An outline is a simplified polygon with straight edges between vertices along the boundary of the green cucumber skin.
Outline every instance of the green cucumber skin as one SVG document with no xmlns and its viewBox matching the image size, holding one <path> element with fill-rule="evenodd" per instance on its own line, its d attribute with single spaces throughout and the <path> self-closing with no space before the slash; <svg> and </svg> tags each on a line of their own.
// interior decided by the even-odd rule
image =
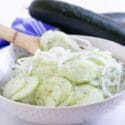
<svg viewBox="0 0 125 125">
<path fill-rule="evenodd" d="M 103 13 L 103 15 L 108 17 L 118 23 L 125 28 L 125 13 L 120 12 L 122 13 L 118 12 L 114 12 L 112 13 Z"/>
<path fill-rule="evenodd" d="M 53 0 L 36 0 L 32 2 L 29 8 L 29 12 L 31 15 L 32 16 L 37 19 L 55 26 L 60 28 L 63 31 L 67 33 L 73 34 L 88 35 L 100 37 L 115 41 L 121 44 L 125 45 L 125 28 L 120 25 L 114 21 L 113 21 L 107 17 L 100 15 L 90 11 L 74 5 L 69 4 L 64 2 Z"/>
</svg>

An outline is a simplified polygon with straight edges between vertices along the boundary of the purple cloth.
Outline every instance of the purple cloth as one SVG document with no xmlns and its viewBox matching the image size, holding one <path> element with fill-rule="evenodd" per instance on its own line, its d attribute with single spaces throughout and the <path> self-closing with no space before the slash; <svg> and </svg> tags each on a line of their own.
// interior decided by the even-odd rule
<svg viewBox="0 0 125 125">
<path fill-rule="evenodd" d="M 12 28 L 14 28 L 16 30 L 24 33 L 27 34 L 34 36 L 40 36 L 46 31 L 51 29 L 55 29 L 56 28 L 52 26 L 47 24 L 40 21 L 38 21 L 32 18 L 23 19 L 19 18 L 16 18 L 12 24 Z M 8 45 L 10 44 L 6 41 L 4 40 L 2 40 L 0 39 L 0 48 L 4 47 Z"/>
</svg>

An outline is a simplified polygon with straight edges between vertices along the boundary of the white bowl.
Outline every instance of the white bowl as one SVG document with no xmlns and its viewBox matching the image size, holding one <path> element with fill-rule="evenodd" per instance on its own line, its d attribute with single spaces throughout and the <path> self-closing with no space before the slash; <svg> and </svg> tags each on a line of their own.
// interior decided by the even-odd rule
<svg viewBox="0 0 125 125">
<path fill-rule="evenodd" d="M 83 106 L 62 107 L 53 108 L 55 107 L 34 106 L 20 103 L 12 101 L 4 97 L 0 96 L 0 107 L 6 110 L 11 115 L 13 115 L 23 120 L 28 121 L 34 123 L 44 124 L 51 125 L 60 125 L 81 124 L 90 121 L 94 120 L 105 114 L 105 113 L 110 111 L 118 105 L 122 103 L 125 99 L 125 92 L 122 92 L 112 97 L 101 102 L 89 105 Z M 124 62 L 125 62 L 125 52 L 125 48 L 122 46 L 116 43 L 112 42 L 108 40 L 93 37 L 83 36 L 70 36 L 74 39 L 80 44 L 85 40 L 83 39 L 89 40 L 91 43 L 93 45 L 104 50 L 108 50 L 112 52 L 114 56 Z M 0 68 L 0 73 L 5 75 L 6 71 L 7 73 L 9 68 L 10 67 L 18 57 L 23 55 L 27 55 L 27 53 L 21 49 L 18 49 L 12 46 L 12 45 L 10 46 L 5 48 L 0 51 L 0 58 L 1 56 L 0 63 L 1 67 Z M 0 80 L 7 80 L 4 78 L 9 76 L 6 76 L 0 75 Z M 3 70 L 4 69 L 3 73 L 1 70 Z M 1 84 L 2 86 L 2 81 Z"/>
</svg>

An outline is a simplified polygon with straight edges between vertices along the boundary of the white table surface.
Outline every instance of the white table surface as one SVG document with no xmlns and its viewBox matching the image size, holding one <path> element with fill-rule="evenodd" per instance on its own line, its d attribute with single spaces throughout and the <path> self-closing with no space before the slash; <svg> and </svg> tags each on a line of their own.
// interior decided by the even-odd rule
<svg viewBox="0 0 125 125">
<path fill-rule="evenodd" d="M 29 17 L 28 13 L 26 8 L 32 0 L 0 0 L 0 22 L 1 24 L 10 25 L 12 21 L 13 21 L 15 17 L 21 17 L 25 18 Z M 77 4 L 78 5 L 83 6 L 83 7 L 94 11 L 98 13 L 105 12 L 125 12 L 125 0 L 65 0 L 65 1 Z M 90 123 L 87 124 L 92 125 L 125 125 L 125 103 L 119 106 L 111 112 L 100 119 L 97 120 L 97 121 Z M 33 125 L 33 124 L 22 121 L 14 117 L 7 113 L 2 109 L 0 107 L 0 125 Z M 108 5 L 107 3 L 108 1 Z"/>
</svg>

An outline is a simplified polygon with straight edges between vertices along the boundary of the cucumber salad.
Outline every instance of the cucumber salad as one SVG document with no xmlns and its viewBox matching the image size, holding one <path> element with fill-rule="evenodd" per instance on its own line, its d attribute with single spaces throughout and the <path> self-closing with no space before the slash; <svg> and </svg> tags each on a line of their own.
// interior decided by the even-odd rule
<svg viewBox="0 0 125 125">
<path fill-rule="evenodd" d="M 111 97 L 115 94 L 119 93 L 123 84 L 124 84 L 123 80 L 124 74 L 124 65 L 119 61 L 113 57 L 111 52 L 105 51 L 99 49 L 95 49 L 85 50 L 80 48 L 76 41 L 72 39 L 64 33 L 60 31 L 47 31 L 42 35 L 40 42 L 41 49 L 37 50 L 33 56 L 25 57 L 18 59 L 14 65 L 11 71 L 12 77 L 8 81 L 2 88 L 2 95 L 7 98 L 19 102 L 33 105 L 46 106 L 67 106 L 86 105 L 102 101 L 107 98 Z"/>
</svg>

